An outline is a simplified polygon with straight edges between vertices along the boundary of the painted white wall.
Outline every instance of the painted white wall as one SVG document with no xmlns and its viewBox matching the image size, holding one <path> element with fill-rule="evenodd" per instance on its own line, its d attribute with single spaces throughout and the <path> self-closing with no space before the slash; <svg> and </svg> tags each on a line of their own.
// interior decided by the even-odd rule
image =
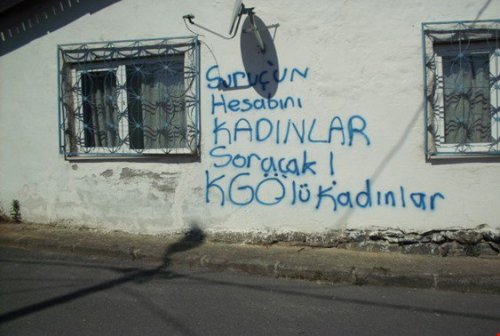
<svg viewBox="0 0 500 336">
<path fill-rule="evenodd" d="M 485 223 L 499 227 L 500 176 L 498 163 L 490 162 L 433 165 L 424 161 L 421 22 L 475 19 L 481 12 L 481 19 L 491 19 L 500 13 L 500 2 L 492 2 L 472 0 L 371 1 L 367 0 L 337 1 L 318 0 L 308 4 L 301 1 L 245 1 L 246 6 L 255 6 L 257 15 L 267 24 L 280 23 L 274 39 L 281 69 L 309 69 L 308 77 L 281 83 L 275 98 L 293 97 L 301 98 L 303 107 L 282 111 L 258 111 L 245 113 L 211 114 L 211 94 L 228 99 L 260 99 L 253 89 L 223 92 L 207 89 L 206 70 L 217 63 L 222 75 L 243 69 L 239 37 L 228 41 L 194 28 L 202 34 L 201 74 L 202 154 L 200 163 L 123 162 L 68 162 L 58 153 L 57 104 L 57 63 L 56 50 L 57 44 L 191 35 L 182 22 L 183 14 L 194 13 L 198 23 L 220 32 L 227 32 L 233 1 L 124 0 L 91 14 L 82 17 L 55 31 L 47 34 L 0 58 L 0 198 L 3 208 L 7 211 L 12 198 L 21 201 L 23 219 L 42 223 L 54 222 L 146 233 L 178 231 L 193 223 L 212 231 L 295 231 L 314 232 L 332 229 L 385 226 L 411 230 L 429 230 L 454 226 L 469 228 Z M 332 117 L 339 116 L 345 122 L 356 114 L 366 120 L 370 145 L 361 137 L 355 138 L 353 147 L 331 144 L 279 144 L 269 141 L 258 143 L 241 140 L 227 146 L 227 152 L 289 158 L 300 157 L 306 150 L 310 159 L 317 161 L 316 175 L 278 177 L 286 187 L 286 197 L 278 205 L 266 206 L 254 202 L 246 206 L 233 205 L 227 198 L 223 207 L 215 188 L 208 193 L 210 203 L 206 203 L 206 171 L 211 178 L 224 175 L 221 184 L 227 188 L 231 176 L 248 171 L 251 175 L 240 180 L 255 186 L 265 178 L 259 169 L 215 168 L 214 163 L 222 162 L 208 154 L 214 146 L 213 128 L 215 116 L 230 125 L 243 116 L 252 122 L 264 117 L 284 123 L 289 119 L 310 122 L 316 118 L 318 132 L 326 132 Z M 407 198 L 406 208 L 383 206 L 340 208 L 335 212 L 326 198 L 316 210 L 318 185 L 329 186 L 336 180 L 334 192 L 351 191 L 353 197 L 363 188 L 368 178 L 374 191 L 398 190 L 402 185 L 406 192 L 442 193 L 446 200 L 437 200 L 435 211 L 416 209 Z M 292 204 L 291 181 L 298 185 L 307 183 L 312 194 L 310 202 Z M 269 200 L 276 190 L 277 181 L 264 183 L 262 198 Z M 331 176 L 329 170 L 329 152 L 334 152 L 335 175 Z M 244 190 L 233 193 L 236 200 L 244 198 Z"/>
</svg>

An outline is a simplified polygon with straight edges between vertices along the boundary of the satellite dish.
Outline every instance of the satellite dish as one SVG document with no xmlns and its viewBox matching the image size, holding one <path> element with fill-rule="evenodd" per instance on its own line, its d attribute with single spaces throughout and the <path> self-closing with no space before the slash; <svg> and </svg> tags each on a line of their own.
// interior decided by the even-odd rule
<svg viewBox="0 0 500 336">
<path fill-rule="evenodd" d="M 229 35 L 232 35 L 234 29 L 236 25 L 237 21 L 240 17 L 242 13 L 244 7 L 242 3 L 242 0 L 236 0 L 234 5 L 231 17 L 231 22 L 230 26 Z"/>
<path fill-rule="evenodd" d="M 242 30 L 240 37 L 240 44 L 243 64 L 246 72 L 249 77 L 256 78 L 261 74 L 266 73 L 275 78 L 280 78 L 279 61 L 275 45 L 268 27 L 257 15 L 247 17 L 243 23 Z M 265 98 L 272 98 L 276 93 L 278 89 L 278 82 L 276 79 L 267 81 L 263 83 L 256 81 L 252 85 L 254 90 L 261 96 Z M 261 48 L 265 45 L 265 49 Z"/>
</svg>

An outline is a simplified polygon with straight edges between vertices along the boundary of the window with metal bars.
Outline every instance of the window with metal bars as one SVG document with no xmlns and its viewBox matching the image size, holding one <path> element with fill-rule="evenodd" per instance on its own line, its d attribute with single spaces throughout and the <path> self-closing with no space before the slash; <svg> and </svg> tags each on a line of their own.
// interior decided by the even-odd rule
<svg viewBox="0 0 500 336">
<path fill-rule="evenodd" d="M 489 155 L 500 155 L 500 149 L 500 21 L 491 20 L 489 21 L 452 22 L 423 23 L 423 32 L 425 91 L 426 102 L 425 107 L 427 128 L 426 133 L 426 150 L 429 157 Z"/>
<path fill-rule="evenodd" d="M 143 40 L 63 45 L 59 46 L 59 89 L 61 145 L 61 151 L 67 158 L 88 156 L 95 157 L 103 156 L 107 157 L 185 154 L 194 155 L 198 154 L 199 134 L 198 122 L 199 100 L 199 58 L 198 41 L 194 38 L 176 38 L 172 39 Z"/>
</svg>

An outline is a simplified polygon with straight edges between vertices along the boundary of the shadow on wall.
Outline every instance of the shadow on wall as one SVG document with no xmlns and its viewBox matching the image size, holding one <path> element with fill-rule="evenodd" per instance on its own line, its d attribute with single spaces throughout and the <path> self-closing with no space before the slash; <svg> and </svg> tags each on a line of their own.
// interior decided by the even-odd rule
<svg viewBox="0 0 500 336">
<path fill-rule="evenodd" d="M 411 131 L 415 126 L 420 116 L 424 114 L 424 103 L 422 103 L 416 110 L 409 122 L 392 148 L 388 151 L 386 156 L 381 161 L 370 178 L 374 183 L 390 164 L 391 161 L 402 148 L 402 144 L 406 142 Z M 484 162 L 499 162 L 500 158 L 495 157 L 491 158 L 470 158 L 466 158 L 449 160 L 449 159 L 441 161 L 430 161 L 431 164 L 447 164 L 445 165 L 461 163 Z M 349 224 L 348 220 L 353 214 L 355 210 L 350 209 L 335 223 L 342 228 L 346 228 Z M 478 12 L 474 21 L 480 19 L 484 12 L 491 5 L 491 0 L 486 0 Z"/>
<path fill-rule="evenodd" d="M 46 0 L 42 1 L 32 0 L 18 1 L 17 4 L 7 8 L 0 7 L 0 57 L 9 53 L 21 47 L 38 38 L 56 30 L 87 14 L 92 14 L 121 0 Z"/>
<path fill-rule="evenodd" d="M 482 16 L 484 12 L 489 6 L 491 4 L 492 0 L 487 0 L 485 3 L 478 12 L 478 13 L 475 18 L 474 21 L 479 20 Z"/>
</svg>

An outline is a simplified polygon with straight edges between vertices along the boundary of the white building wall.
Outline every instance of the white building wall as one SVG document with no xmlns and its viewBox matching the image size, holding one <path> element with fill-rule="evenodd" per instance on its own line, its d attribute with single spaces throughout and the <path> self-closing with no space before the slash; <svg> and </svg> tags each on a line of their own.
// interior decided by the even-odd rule
<svg viewBox="0 0 500 336">
<path fill-rule="evenodd" d="M 252 89 L 221 92 L 207 87 L 207 70 L 217 63 L 222 76 L 243 70 L 239 36 L 228 41 L 192 27 L 201 34 L 201 162 L 182 163 L 127 161 L 66 161 L 58 152 L 57 44 L 192 35 L 183 24 L 182 15 L 193 12 L 198 23 L 219 32 L 227 32 L 233 1 L 123 0 L 92 14 L 84 16 L 5 55 L 0 58 L 0 201 L 7 212 L 12 199 L 20 200 L 24 220 L 47 223 L 54 222 L 146 233 L 178 231 L 193 223 L 211 231 L 288 231 L 321 232 L 325 230 L 380 226 L 422 231 L 452 227 L 471 228 L 483 223 L 499 227 L 500 178 L 498 162 L 465 162 L 457 164 L 432 164 L 425 161 L 421 22 L 496 18 L 500 12 L 500 2 L 470 0 L 372 1 L 364 0 L 342 1 L 246 1 L 244 5 L 256 7 L 256 13 L 267 25 L 279 23 L 274 39 L 281 71 L 297 69 L 308 74 L 280 83 L 275 98 L 301 98 L 302 108 L 223 114 L 219 108 L 212 114 L 212 95 L 219 100 L 222 93 L 227 100 L 262 98 Z M 233 203 L 229 198 L 229 181 L 240 173 L 250 173 L 236 180 L 255 187 L 266 178 L 258 168 L 213 167 L 223 161 L 208 154 L 214 147 L 214 118 L 229 125 L 244 117 L 253 125 L 260 117 L 284 124 L 290 119 L 309 124 L 316 120 L 318 136 L 324 137 L 334 116 L 341 118 L 345 127 L 353 115 L 358 126 L 364 119 L 370 146 L 360 133 L 354 135 L 352 146 L 340 145 L 337 138 L 329 144 L 265 141 L 245 141 L 247 134 L 239 133 L 237 142 L 230 145 L 222 134 L 219 145 L 226 145 L 226 152 L 292 159 L 306 152 L 309 159 L 317 162 L 313 169 L 316 174 L 292 175 L 261 183 L 259 198 L 268 203 L 285 188 L 284 198 L 274 206 L 260 205 L 257 199 L 245 206 L 234 204 L 248 198 L 248 191 L 233 189 Z M 329 188 L 336 181 L 332 194 L 350 190 L 354 208 L 340 206 L 334 212 L 332 200 L 325 196 L 318 205 L 318 187 Z M 360 207 L 354 199 L 365 186 L 367 179 L 372 189 L 372 206 Z M 377 205 L 376 194 L 378 190 L 396 192 L 396 206 Z M 207 173 L 210 180 L 225 175 L 219 182 L 225 193 L 225 204 L 221 206 L 220 190 L 207 187 Z M 410 198 L 410 193 L 426 193 L 426 209 L 422 210 Z M 298 191 L 304 184 L 302 197 L 307 198 L 306 189 L 312 193 L 308 201 L 294 201 L 292 182 Z M 435 209 L 430 209 L 430 197 L 437 193 L 444 195 L 435 197 Z M 333 156 L 334 175 L 330 170 L 330 152 Z M 400 195 L 401 186 L 405 193 L 405 208 Z"/>
</svg>

